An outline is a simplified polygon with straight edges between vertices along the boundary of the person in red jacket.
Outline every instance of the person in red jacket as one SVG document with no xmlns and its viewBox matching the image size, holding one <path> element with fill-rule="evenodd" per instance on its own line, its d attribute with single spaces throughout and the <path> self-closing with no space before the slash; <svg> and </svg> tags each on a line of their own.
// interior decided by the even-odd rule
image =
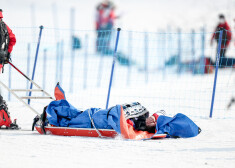
<svg viewBox="0 0 235 168">
<path fill-rule="evenodd" d="M 3 69 L 3 65 L 8 63 L 10 58 L 10 55 L 16 42 L 16 40 L 15 36 L 10 28 L 3 22 L 2 17 L 3 19 L 2 9 L 0 9 L 0 46 L 0 71 L 2 67 Z M 15 122 L 17 121 L 15 120 L 13 124 L 10 117 L 10 113 L 8 112 L 8 108 L 6 103 L 3 99 L 3 98 L 0 93 L 0 127 L 4 126 L 7 128 L 18 129 L 18 126 Z"/>
<path fill-rule="evenodd" d="M 232 35 L 230 27 L 227 22 L 224 15 L 222 14 L 220 14 L 219 17 L 219 23 L 216 28 L 212 36 L 211 41 L 211 45 L 213 45 L 213 42 L 215 39 L 218 44 L 219 40 L 219 31 L 221 31 L 222 29 L 223 33 L 221 47 L 220 54 L 220 58 L 219 63 L 220 67 L 224 67 L 227 66 L 227 62 L 225 54 L 226 54 L 226 51 L 230 43 Z"/>
<path fill-rule="evenodd" d="M 109 50 L 109 46 L 111 35 L 111 31 L 113 28 L 115 19 L 119 18 L 115 15 L 115 6 L 112 1 L 106 0 L 105 0 L 99 4 L 98 5 L 96 8 L 96 20 L 95 24 L 97 33 L 97 42 L 96 40 L 97 46 L 97 51 L 100 52 L 104 52 L 104 50 L 108 48 Z"/>
</svg>

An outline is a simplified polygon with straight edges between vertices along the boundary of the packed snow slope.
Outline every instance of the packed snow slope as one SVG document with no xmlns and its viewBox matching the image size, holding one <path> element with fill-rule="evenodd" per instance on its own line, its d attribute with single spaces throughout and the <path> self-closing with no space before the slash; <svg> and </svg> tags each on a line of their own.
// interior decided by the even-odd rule
<svg viewBox="0 0 235 168">
<path fill-rule="evenodd" d="M 21 104 L 15 103 L 10 103 L 9 106 L 13 116 L 17 118 L 19 123 L 23 131 L 0 130 L 0 138 L 1 152 L 0 167 L 8 168 L 23 167 L 33 167 L 38 168 L 43 167 L 47 168 L 54 167 L 60 168 L 69 167 L 101 167 L 105 168 L 116 167 L 174 167 L 178 168 L 187 167 L 219 167 L 233 167 L 235 164 L 235 130 L 234 119 L 193 119 L 200 126 L 202 130 L 201 134 L 194 138 L 184 139 L 170 139 L 156 140 L 140 141 L 124 140 L 120 137 L 113 139 L 107 139 L 83 137 L 67 137 L 48 135 L 40 135 L 37 131 L 30 132 L 32 120 L 35 115 Z"/>
</svg>

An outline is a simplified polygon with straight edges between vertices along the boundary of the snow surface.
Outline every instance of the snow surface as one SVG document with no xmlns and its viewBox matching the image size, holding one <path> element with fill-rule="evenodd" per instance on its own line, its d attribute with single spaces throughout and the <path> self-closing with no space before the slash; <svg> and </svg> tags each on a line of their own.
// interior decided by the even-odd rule
<svg viewBox="0 0 235 168">
<path fill-rule="evenodd" d="M 234 119 L 198 119 L 194 120 L 202 129 L 201 134 L 195 138 L 183 139 L 169 139 L 142 141 L 124 140 L 120 137 L 113 139 L 106 139 L 83 137 L 67 137 L 48 135 L 41 135 L 35 131 L 33 132 L 25 130 L 30 130 L 32 119 L 34 115 L 24 107 L 19 104 L 11 103 L 10 108 L 13 115 L 18 117 L 18 121 L 24 131 L 12 131 L 0 130 L 0 140 L 1 152 L 0 167 L 9 168 L 22 167 L 33 167 L 37 168 L 46 167 L 56 167 L 60 168 L 69 167 L 102 167 L 106 168 L 115 167 L 174 167 L 178 168 L 187 167 L 234 167 L 235 163 L 235 128 Z"/>
</svg>

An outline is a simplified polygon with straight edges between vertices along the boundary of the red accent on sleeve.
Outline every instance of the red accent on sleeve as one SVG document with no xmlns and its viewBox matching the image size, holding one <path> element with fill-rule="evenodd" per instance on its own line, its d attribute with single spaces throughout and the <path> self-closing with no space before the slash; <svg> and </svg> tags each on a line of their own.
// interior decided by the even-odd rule
<svg viewBox="0 0 235 168">
<path fill-rule="evenodd" d="M 9 35 L 9 41 L 8 52 L 11 53 L 13 49 L 13 45 L 14 46 L 16 42 L 16 38 L 11 29 L 7 26 L 7 28 Z"/>
<path fill-rule="evenodd" d="M 155 118 L 156 123 L 159 116 L 157 113 L 154 113 L 152 116 L 156 117 Z"/>
</svg>

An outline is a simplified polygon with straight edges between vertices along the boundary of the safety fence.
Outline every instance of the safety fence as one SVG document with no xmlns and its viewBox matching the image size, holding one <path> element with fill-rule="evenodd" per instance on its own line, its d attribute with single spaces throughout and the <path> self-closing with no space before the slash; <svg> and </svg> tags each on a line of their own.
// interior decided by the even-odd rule
<svg viewBox="0 0 235 168">
<path fill-rule="evenodd" d="M 229 33 L 221 30 L 214 34 L 214 43 L 211 47 L 211 40 L 213 33 L 207 33 L 203 29 L 198 32 L 184 33 L 179 30 L 177 33 L 163 32 L 138 32 L 121 30 L 118 43 L 112 83 L 109 106 L 137 101 L 144 105 L 152 113 L 162 109 L 171 115 L 178 113 L 184 113 L 190 116 L 208 118 L 213 109 L 213 117 L 233 117 L 232 110 L 235 106 L 235 104 L 228 109 L 228 106 L 232 99 L 235 89 L 233 64 L 235 53 L 234 45 L 230 44 L 229 48 L 226 44 L 229 40 L 225 34 Z M 45 89 L 53 95 L 55 84 L 59 82 L 64 91 L 69 102 L 78 108 L 98 107 L 105 108 L 106 106 L 111 71 L 117 34 L 117 30 L 98 31 L 57 29 L 41 28 L 41 39 L 37 57 L 37 61 L 35 61 L 40 29 L 38 28 L 14 28 L 13 31 L 16 34 L 17 42 L 12 54 L 12 62 L 31 78 L 35 67 L 35 73 L 34 80 Z M 11 88 L 30 88 L 30 84 L 8 65 L 4 69 L 4 73 L 0 78 Z M 3 96 L 11 101 L 16 100 L 2 89 Z"/>
</svg>

